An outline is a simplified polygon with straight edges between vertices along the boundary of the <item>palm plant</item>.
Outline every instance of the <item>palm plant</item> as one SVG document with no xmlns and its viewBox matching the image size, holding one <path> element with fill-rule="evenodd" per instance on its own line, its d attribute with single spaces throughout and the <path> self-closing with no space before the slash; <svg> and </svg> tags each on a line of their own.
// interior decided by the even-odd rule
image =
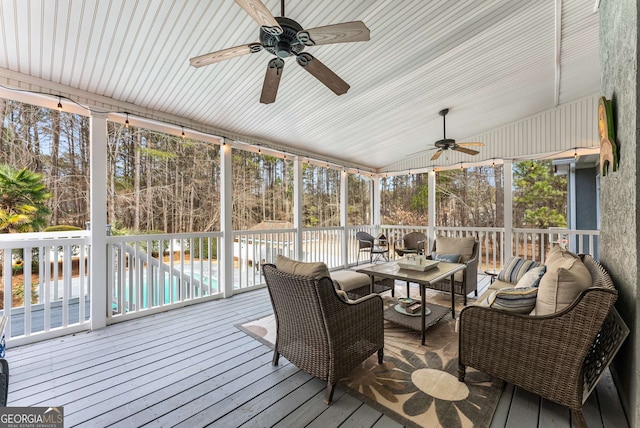
<svg viewBox="0 0 640 428">
<path fill-rule="evenodd" d="M 44 184 L 42 175 L 25 169 L 18 170 L 8 165 L 0 165 L 0 233 L 21 233 L 41 230 L 45 226 L 46 216 L 50 213 L 44 202 L 52 196 Z"/>
</svg>

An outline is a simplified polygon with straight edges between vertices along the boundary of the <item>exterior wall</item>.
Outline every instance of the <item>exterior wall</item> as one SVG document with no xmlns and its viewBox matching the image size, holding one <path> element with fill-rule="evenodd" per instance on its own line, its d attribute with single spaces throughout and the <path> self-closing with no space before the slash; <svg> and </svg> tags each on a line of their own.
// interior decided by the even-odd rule
<svg viewBox="0 0 640 428">
<path fill-rule="evenodd" d="M 616 137 L 620 154 L 619 170 L 601 178 L 601 238 L 600 261 L 609 270 L 619 291 L 619 296 L 616 307 L 632 331 L 614 362 L 612 372 L 620 393 L 621 399 L 631 426 L 640 426 L 640 406 L 638 402 L 640 386 L 637 364 L 639 330 L 637 319 L 639 301 L 638 294 L 639 271 L 638 266 L 640 262 L 638 232 L 639 219 L 638 212 L 638 168 L 639 154 L 637 149 L 639 117 L 637 89 L 638 85 L 638 4 L 636 0 L 603 0 L 600 4 L 601 82 L 601 94 L 612 100 Z"/>
<path fill-rule="evenodd" d="M 597 204 L 596 200 L 597 196 L 596 181 L 596 168 L 579 168 L 575 170 L 576 188 L 576 220 L 575 229 L 584 230 L 595 230 L 598 228 L 597 221 L 597 213 L 594 208 Z"/>
</svg>

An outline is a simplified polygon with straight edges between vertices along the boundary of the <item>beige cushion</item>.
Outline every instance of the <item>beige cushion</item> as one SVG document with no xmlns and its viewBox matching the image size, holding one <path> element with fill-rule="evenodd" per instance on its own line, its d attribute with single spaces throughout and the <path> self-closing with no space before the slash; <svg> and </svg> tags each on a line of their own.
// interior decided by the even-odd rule
<svg viewBox="0 0 640 428">
<path fill-rule="evenodd" d="M 459 254 L 460 258 L 459 263 L 465 263 L 471 259 L 473 255 L 473 250 L 475 242 L 475 238 L 471 236 L 454 238 L 438 236 L 435 243 L 435 252 L 441 254 Z M 463 282 L 464 275 L 464 271 L 461 271 L 454 274 L 454 281 L 459 282 Z"/>
<path fill-rule="evenodd" d="M 485 290 L 485 292 L 478 297 L 475 304 L 479 304 L 487 299 L 494 291 L 499 290 L 505 288 L 509 288 L 513 287 L 513 284 L 504 281 L 496 280 Z"/>
<path fill-rule="evenodd" d="M 348 270 L 344 270 L 340 271 L 336 271 L 331 274 L 331 278 L 336 282 L 341 290 L 346 291 L 351 291 L 355 289 L 370 285 L 370 277 L 366 274 L 356 272 Z"/>
<path fill-rule="evenodd" d="M 556 246 L 550 253 L 546 261 L 547 272 L 542 276 L 539 285 L 539 289 L 535 308 L 531 315 L 546 315 L 554 313 L 563 309 L 570 305 L 582 291 L 592 286 L 592 279 L 591 275 L 578 256 Z"/>
<path fill-rule="evenodd" d="M 472 258 L 475 241 L 475 237 L 468 237 L 452 238 L 439 236 L 436 240 L 436 253 L 443 254 L 460 254 L 460 263 L 464 263 L 468 261 Z"/>
<path fill-rule="evenodd" d="M 290 274 L 315 278 L 328 277 L 330 276 L 329 271 L 325 263 L 321 262 L 301 262 L 293 260 L 281 255 L 278 255 L 275 264 L 277 269 Z"/>
</svg>

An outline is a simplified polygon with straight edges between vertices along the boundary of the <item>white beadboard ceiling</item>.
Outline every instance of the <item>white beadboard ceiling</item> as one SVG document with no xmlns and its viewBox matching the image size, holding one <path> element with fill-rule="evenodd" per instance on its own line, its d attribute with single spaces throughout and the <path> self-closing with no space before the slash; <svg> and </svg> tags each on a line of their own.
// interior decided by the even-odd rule
<svg viewBox="0 0 640 428">
<path fill-rule="evenodd" d="M 449 108 L 446 137 L 464 141 L 566 103 L 598 93 L 600 80 L 598 16 L 592 0 L 314 0 L 286 0 L 286 15 L 308 28 L 361 19 L 371 31 L 371 41 L 318 46 L 306 49 L 352 86 L 348 93 L 337 96 L 295 63 L 295 59 L 287 59 L 276 102 L 267 106 L 259 103 L 261 88 L 270 54 L 265 51 L 195 69 L 188 64 L 191 57 L 259 40 L 259 25 L 232 0 L 0 0 L 0 72 L 43 80 L 41 87 L 62 95 L 84 92 L 135 105 L 141 111 L 173 116 L 176 124 L 193 123 L 245 137 L 247 141 L 263 141 L 285 148 L 379 171 L 405 161 L 413 154 L 429 148 L 443 135 L 439 110 Z M 480 161 L 495 157 L 499 149 L 488 147 L 477 156 L 455 155 L 454 161 Z M 280 0 L 262 0 L 275 17 L 280 15 Z M 427 167 L 430 155 L 417 157 Z M 452 161 L 442 155 L 437 165 Z"/>
</svg>

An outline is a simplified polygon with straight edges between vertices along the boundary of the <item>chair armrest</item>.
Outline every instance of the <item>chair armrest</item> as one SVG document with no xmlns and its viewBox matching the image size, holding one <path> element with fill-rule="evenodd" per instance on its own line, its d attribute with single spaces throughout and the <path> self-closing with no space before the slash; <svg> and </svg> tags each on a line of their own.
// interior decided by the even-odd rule
<svg viewBox="0 0 640 428">
<path fill-rule="evenodd" d="M 591 288 L 582 292 L 572 305 L 559 312 L 546 316 L 535 316 L 521 315 L 481 306 L 468 306 L 461 311 L 459 325 L 459 364 L 473 367 L 553 401 L 575 409 L 582 405 L 583 385 L 583 365 L 587 354 L 598 332 L 615 301 L 617 293 L 613 290 L 601 288 Z"/>
<path fill-rule="evenodd" d="M 345 302 L 341 300 L 336 302 L 340 306 L 331 308 L 332 313 L 327 315 L 325 319 L 329 333 L 336 341 L 341 342 L 348 343 L 352 341 L 354 337 L 362 337 L 373 338 L 383 334 L 384 319 L 383 318 L 383 302 L 381 296 L 374 293 L 365 296 L 350 302 Z"/>
</svg>

